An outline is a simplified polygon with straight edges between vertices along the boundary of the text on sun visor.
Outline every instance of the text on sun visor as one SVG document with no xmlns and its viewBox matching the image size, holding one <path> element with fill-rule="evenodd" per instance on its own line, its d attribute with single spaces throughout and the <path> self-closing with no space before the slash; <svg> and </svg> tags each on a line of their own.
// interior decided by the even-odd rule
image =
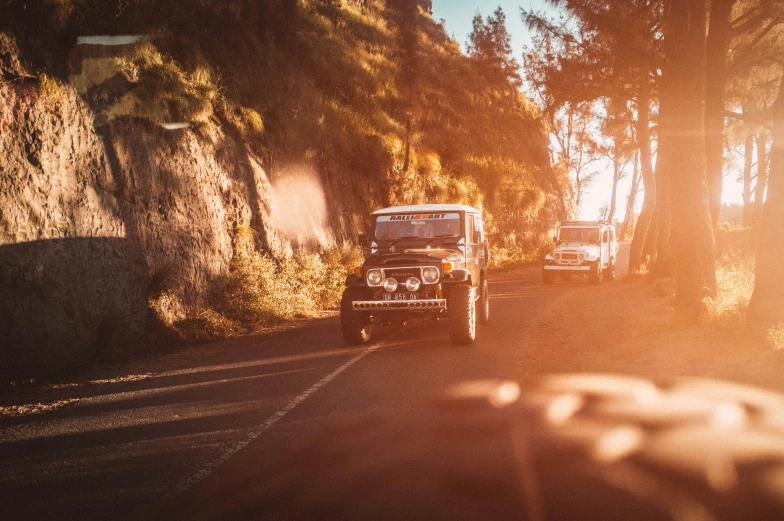
<svg viewBox="0 0 784 521">
<path fill-rule="evenodd" d="M 428 220 L 443 219 L 458 218 L 460 217 L 456 214 L 439 213 L 441 214 L 418 214 L 400 215 L 382 216 L 377 220 L 381 222 L 386 221 L 405 221 Z"/>
</svg>

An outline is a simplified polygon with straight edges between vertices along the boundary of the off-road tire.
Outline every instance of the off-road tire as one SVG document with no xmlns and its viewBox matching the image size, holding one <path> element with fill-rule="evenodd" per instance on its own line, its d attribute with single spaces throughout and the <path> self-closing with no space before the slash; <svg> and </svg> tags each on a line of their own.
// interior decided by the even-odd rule
<svg viewBox="0 0 784 521">
<path fill-rule="evenodd" d="M 616 263 L 615 258 L 611 258 L 609 265 L 605 270 L 604 276 L 606 280 L 611 281 L 616 280 Z"/>
<path fill-rule="evenodd" d="M 481 295 L 478 303 L 478 307 L 477 311 L 478 315 L 478 320 L 480 324 L 485 325 L 489 322 L 490 314 L 490 303 L 489 286 L 487 280 L 483 276 L 480 286 Z"/>
<path fill-rule="evenodd" d="M 450 289 L 447 298 L 448 327 L 451 340 L 455 343 L 460 344 L 470 344 L 475 340 L 476 334 L 477 312 L 476 308 L 475 287 L 467 285 L 458 285 Z"/>
<path fill-rule="evenodd" d="M 553 285 L 556 281 L 556 275 L 554 272 L 542 269 L 542 275 L 543 283 L 546 285 Z"/>
<path fill-rule="evenodd" d="M 604 271 L 601 267 L 601 259 L 597 259 L 594 263 L 591 264 L 590 269 L 589 276 L 589 280 L 591 284 L 601 284 L 603 280 Z"/>
<path fill-rule="evenodd" d="M 368 321 L 366 316 L 361 313 L 353 311 L 352 306 L 352 302 L 358 300 L 365 300 L 367 296 L 363 288 L 350 287 L 345 289 L 341 298 L 340 315 L 341 328 L 344 341 L 349 345 L 358 345 L 366 343 L 370 341 L 372 336 L 372 326 Z"/>
<path fill-rule="evenodd" d="M 244 477 L 247 490 L 227 491 L 238 499 L 213 491 L 225 512 L 199 519 L 273 519 L 281 521 L 379 519 L 477 520 L 640 521 L 712 520 L 719 521 L 770 521 L 784 519 L 784 396 L 739 384 L 699 379 L 686 379 L 657 383 L 633 377 L 579 374 L 544 377 L 521 393 L 516 382 L 482 381 L 462 383 L 434 402 L 423 400 L 419 410 L 375 412 L 334 422 L 308 444 L 301 444 L 292 453 L 276 455 L 257 475 Z"/>
</svg>

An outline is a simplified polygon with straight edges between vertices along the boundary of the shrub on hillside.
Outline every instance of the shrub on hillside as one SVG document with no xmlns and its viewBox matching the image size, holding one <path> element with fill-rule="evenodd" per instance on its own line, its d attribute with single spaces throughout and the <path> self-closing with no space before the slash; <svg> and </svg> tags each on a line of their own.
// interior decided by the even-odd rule
<svg viewBox="0 0 784 521">
<path fill-rule="evenodd" d="M 342 291 L 345 277 L 354 265 L 361 263 L 361 255 L 358 249 L 333 247 L 322 253 L 310 253 L 299 251 L 279 262 L 260 252 L 256 247 L 255 231 L 246 227 L 240 227 L 236 233 L 230 278 L 218 309 L 222 314 L 248 328 L 260 324 L 267 324 L 300 316 L 313 316 L 322 310 L 337 307 Z"/>
</svg>

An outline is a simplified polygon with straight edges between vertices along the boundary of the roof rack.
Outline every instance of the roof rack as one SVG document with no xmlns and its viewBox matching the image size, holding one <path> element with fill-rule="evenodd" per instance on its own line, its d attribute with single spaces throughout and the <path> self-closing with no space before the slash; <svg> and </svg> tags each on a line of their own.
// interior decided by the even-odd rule
<svg viewBox="0 0 784 521">
<path fill-rule="evenodd" d="M 615 224 L 607 220 L 599 220 L 595 221 L 567 221 L 562 223 L 561 226 L 578 225 L 583 225 L 581 226 L 590 225 L 594 226 L 599 225 L 603 225 L 612 226 Z"/>
</svg>

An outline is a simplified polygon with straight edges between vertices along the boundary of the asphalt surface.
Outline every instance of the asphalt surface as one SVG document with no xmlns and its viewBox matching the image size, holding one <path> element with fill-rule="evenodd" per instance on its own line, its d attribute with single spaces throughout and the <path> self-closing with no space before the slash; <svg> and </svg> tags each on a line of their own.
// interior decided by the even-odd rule
<svg viewBox="0 0 784 521">
<path fill-rule="evenodd" d="M 450 344 L 445 327 L 422 324 L 387 331 L 367 346 L 348 347 L 343 344 L 337 317 L 314 321 L 292 331 L 254 335 L 225 342 L 225 348 L 209 358 L 199 358 L 189 367 L 156 373 L 149 379 L 100 386 L 102 392 L 47 414 L 18 418 L 0 425 L 0 518 L 12 520 L 43 519 L 144 519 L 184 498 L 200 497 L 197 491 L 243 462 L 249 453 L 258 459 L 298 441 L 333 419 L 370 409 L 407 410 L 454 383 L 469 379 L 492 378 L 525 379 L 528 375 L 509 369 L 526 356 L 526 328 L 561 297 L 588 285 L 580 280 L 544 287 L 538 268 L 497 275 L 490 280 L 491 324 L 479 327 L 477 341 L 469 347 Z M 619 277 L 626 272 L 628 248 L 623 246 L 619 261 Z M 554 358 L 550 372 L 559 372 L 559 361 Z"/>
</svg>

